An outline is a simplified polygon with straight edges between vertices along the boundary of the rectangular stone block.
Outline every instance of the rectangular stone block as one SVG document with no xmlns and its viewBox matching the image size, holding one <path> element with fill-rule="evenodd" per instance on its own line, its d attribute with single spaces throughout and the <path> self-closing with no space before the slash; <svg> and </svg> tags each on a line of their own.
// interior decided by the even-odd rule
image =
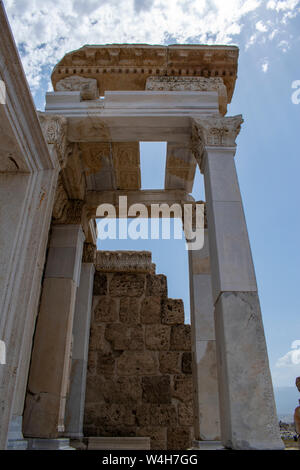
<svg viewBox="0 0 300 470">
<path fill-rule="evenodd" d="M 155 351 L 162 350 L 169 350 L 170 346 L 170 327 L 166 325 L 158 325 L 152 324 L 154 325 L 147 325 L 145 332 L 145 343 L 147 348 Z"/>
<path fill-rule="evenodd" d="M 171 350 L 180 351 L 190 351 L 191 349 L 191 326 L 189 325 L 176 325 L 171 327 L 171 337 L 170 348 Z"/>
<path fill-rule="evenodd" d="M 210 248 L 213 298 L 215 302 L 221 292 L 231 292 L 257 291 L 257 286 L 246 225 L 243 208 L 241 202 L 230 202 L 214 201 L 208 203 L 208 221 L 210 237 Z"/>
<path fill-rule="evenodd" d="M 191 446 L 192 439 L 190 427 L 182 427 L 184 426 L 178 427 L 179 426 L 175 427 L 172 427 L 168 428 L 167 433 L 167 446 L 168 450 L 189 449 Z"/>
<path fill-rule="evenodd" d="M 159 354 L 160 372 L 163 374 L 177 374 L 181 373 L 181 353 L 176 351 L 161 351 Z"/>
<path fill-rule="evenodd" d="M 173 377 L 173 381 L 172 398 L 176 398 L 183 402 L 188 402 L 193 400 L 193 384 L 192 377 L 189 375 L 177 375 Z"/>
<path fill-rule="evenodd" d="M 162 426 L 176 426 L 177 424 L 177 414 L 176 407 L 172 405 L 163 405 L 159 404 L 161 405 L 151 405 L 150 410 L 151 421 L 151 425 Z"/>
<path fill-rule="evenodd" d="M 195 379 L 196 390 L 195 405 L 195 410 L 198 418 L 195 422 L 195 435 L 196 439 L 207 440 L 220 440 L 220 423 L 219 400 L 217 370 L 216 343 L 213 339 L 206 341 L 196 341 L 196 351 L 194 355 L 195 359 L 195 370 L 196 374 Z"/>
<path fill-rule="evenodd" d="M 150 437 L 89 437 L 88 442 L 88 450 L 150 450 Z"/>
<path fill-rule="evenodd" d="M 248 292 L 226 292 L 220 296 L 216 305 L 215 315 L 218 365 L 218 373 L 220 384 L 220 406 L 222 442 L 227 447 L 237 449 L 283 449 L 283 444 L 280 438 L 275 404 L 264 333 L 258 297 L 256 293 Z"/>
<path fill-rule="evenodd" d="M 120 299 L 120 322 L 124 323 L 128 325 L 133 325 L 139 323 L 140 317 L 140 300 L 134 297 L 131 298 L 125 297 Z"/>
<path fill-rule="evenodd" d="M 192 374 L 192 353 L 190 352 L 184 352 L 182 355 L 182 373 L 187 374 Z"/>
<path fill-rule="evenodd" d="M 167 297 L 167 280 L 166 276 L 162 275 L 147 274 L 146 285 L 146 296 L 158 296 Z"/>
<path fill-rule="evenodd" d="M 158 360 L 156 354 L 149 351 L 124 351 L 121 356 L 116 359 L 116 370 L 117 374 L 121 376 L 140 375 L 155 375 L 158 371 Z"/>
<path fill-rule="evenodd" d="M 162 323 L 164 324 L 171 325 L 184 324 L 184 308 L 183 301 L 180 299 L 171 299 L 167 298 L 169 299 L 164 300 L 162 306 Z"/>
<path fill-rule="evenodd" d="M 147 426 L 143 427 L 137 428 L 137 436 L 149 436 L 151 440 L 151 450 L 166 450 L 167 448 L 167 428 L 165 427 L 150 426 Z"/>
<path fill-rule="evenodd" d="M 113 375 L 115 371 L 115 361 L 116 363 L 115 356 L 111 353 L 100 352 L 98 353 L 97 364 L 97 374 L 109 375 Z"/>
<path fill-rule="evenodd" d="M 147 376 L 142 378 L 143 401 L 147 403 L 162 404 L 171 404 L 171 395 L 170 376 L 159 376 L 149 377 Z"/>
<path fill-rule="evenodd" d="M 109 292 L 111 296 L 116 297 L 121 297 L 125 296 L 132 297 L 140 297 L 144 293 L 145 283 L 145 275 L 141 274 L 116 273 L 115 273 L 112 277 L 109 284 Z"/>
<path fill-rule="evenodd" d="M 94 276 L 94 280 L 93 295 L 95 296 L 99 296 L 106 295 L 107 293 L 107 276 L 104 274 L 100 273 L 96 271 Z"/>
<path fill-rule="evenodd" d="M 141 310 L 141 322 L 144 324 L 151 324 L 160 323 L 161 319 L 161 296 L 147 296 L 149 297 L 145 297 L 142 303 Z"/>
<path fill-rule="evenodd" d="M 106 296 L 97 296 L 97 304 L 95 301 L 95 305 L 93 313 L 93 318 L 94 322 L 105 322 L 110 323 L 117 322 L 119 317 L 118 313 L 119 311 L 118 299 L 109 298 Z"/>
<path fill-rule="evenodd" d="M 142 325 L 137 325 L 134 327 L 126 327 L 122 324 L 118 323 L 107 324 L 105 332 L 105 337 L 107 341 L 111 342 L 112 347 L 115 351 L 134 350 L 144 350 L 144 334 Z"/>
<path fill-rule="evenodd" d="M 105 349 L 105 337 L 104 339 L 105 325 L 103 324 L 96 324 L 94 323 L 91 327 L 90 331 L 89 348 L 90 351 L 101 351 Z"/>
<path fill-rule="evenodd" d="M 183 403 L 179 403 L 178 406 L 178 419 L 179 425 L 186 426 L 193 426 L 194 424 L 194 411 L 193 402 L 191 401 L 189 402 Z"/>
</svg>

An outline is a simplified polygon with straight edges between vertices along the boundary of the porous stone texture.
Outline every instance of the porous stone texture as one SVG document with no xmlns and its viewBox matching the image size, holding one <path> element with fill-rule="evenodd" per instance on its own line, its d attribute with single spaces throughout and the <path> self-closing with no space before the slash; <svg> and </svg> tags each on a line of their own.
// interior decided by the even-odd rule
<svg viewBox="0 0 300 470">
<path fill-rule="evenodd" d="M 190 448 L 194 437 L 193 426 L 194 415 L 191 361 L 191 338 L 190 325 L 184 324 L 184 309 L 182 300 L 167 298 L 167 281 L 165 275 L 157 275 L 152 272 L 127 271 L 121 266 L 119 270 L 104 272 L 103 268 L 95 273 L 93 305 L 88 364 L 84 426 L 84 435 L 96 437 L 151 437 L 151 449 L 185 449 Z"/>
</svg>

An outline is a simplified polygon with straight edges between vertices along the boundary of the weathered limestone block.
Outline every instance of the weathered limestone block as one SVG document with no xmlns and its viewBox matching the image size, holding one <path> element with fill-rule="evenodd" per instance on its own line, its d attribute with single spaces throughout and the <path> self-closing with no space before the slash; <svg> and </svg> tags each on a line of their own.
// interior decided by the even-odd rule
<svg viewBox="0 0 300 470">
<path fill-rule="evenodd" d="M 184 308 L 183 301 L 180 299 L 165 299 L 162 305 L 162 322 L 163 324 L 172 325 L 183 324 L 184 322 Z"/>
<path fill-rule="evenodd" d="M 105 322 L 109 323 L 116 322 L 118 319 L 118 303 L 117 299 L 108 298 L 105 296 L 99 296 L 98 301 L 94 310 L 94 321 L 97 322 Z"/>
<path fill-rule="evenodd" d="M 176 351 L 162 351 L 159 353 L 160 371 L 163 374 L 180 374 L 181 372 L 181 353 Z"/>
<path fill-rule="evenodd" d="M 156 275 L 148 274 L 147 276 L 146 289 L 146 296 L 158 296 L 167 297 L 167 280 L 166 276 L 162 275 Z"/>
<path fill-rule="evenodd" d="M 105 376 L 114 374 L 115 368 L 115 356 L 111 353 L 104 353 L 100 352 L 98 353 L 97 362 L 97 374 L 102 374 Z"/>
<path fill-rule="evenodd" d="M 118 403 L 135 407 L 136 403 L 141 401 L 142 396 L 141 379 L 138 377 L 122 377 L 116 378 L 112 376 L 90 376 L 89 374 L 87 381 L 87 387 L 89 395 L 86 400 L 90 403 L 97 403 L 99 407 L 104 403 Z"/>
<path fill-rule="evenodd" d="M 172 405 L 165 405 L 159 404 L 161 405 L 151 405 L 150 410 L 151 421 L 151 425 L 164 426 L 175 426 L 177 423 L 177 414 L 176 407 Z"/>
<path fill-rule="evenodd" d="M 115 403 L 121 403 L 128 406 L 133 405 L 135 406 L 137 402 L 141 401 L 142 396 L 141 379 L 138 377 L 118 377 L 116 380 L 115 378 L 107 383 L 106 384 L 107 395 L 105 401 Z"/>
<path fill-rule="evenodd" d="M 143 329 L 142 325 L 138 325 L 134 327 L 125 327 L 121 324 L 116 324 L 108 324 L 105 331 L 105 338 L 112 343 L 113 349 L 117 351 L 130 350 L 144 350 L 144 338 Z"/>
<path fill-rule="evenodd" d="M 181 427 L 183 426 L 179 427 L 168 428 L 167 433 L 167 440 L 168 450 L 187 449 L 191 446 L 191 429 L 188 427 Z"/>
<path fill-rule="evenodd" d="M 171 395 L 170 376 L 155 376 L 149 377 L 147 376 L 142 378 L 143 401 L 147 403 L 162 404 L 171 404 Z"/>
<path fill-rule="evenodd" d="M 87 372 L 89 375 L 93 375 L 96 373 L 97 363 L 97 352 L 98 351 L 89 349 L 88 362 Z"/>
<path fill-rule="evenodd" d="M 143 427 L 137 428 L 136 435 L 141 437 L 145 436 L 149 436 L 151 439 L 151 450 L 163 450 L 167 449 L 167 428 L 165 427 L 150 426 L 147 426 Z"/>
<path fill-rule="evenodd" d="M 171 345 L 170 349 L 172 350 L 185 351 L 190 351 L 191 349 L 191 326 L 189 325 L 177 325 L 171 327 Z"/>
<path fill-rule="evenodd" d="M 121 355 L 116 361 L 116 370 L 117 374 L 121 376 L 140 375 L 155 375 L 158 371 L 158 362 L 157 358 L 155 354 L 148 351 L 124 351 Z"/>
<path fill-rule="evenodd" d="M 80 95 L 82 100 L 94 100 L 99 98 L 99 93 L 96 79 L 83 77 L 76 75 L 68 77 L 58 81 L 56 85 L 56 91 L 80 91 Z"/>
<path fill-rule="evenodd" d="M 122 323 L 131 324 L 133 325 L 139 323 L 140 307 L 140 302 L 137 298 L 133 297 L 132 298 L 124 297 L 120 299 L 120 320 Z"/>
<path fill-rule="evenodd" d="M 125 296 L 132 297 L 138 297 L 142 295 L 144 291 L 145 280 L 145 276 L 143 274 L 139 274 L 115 273 L 110 281 L 109 292 L 111 296 L 116 297 L 121 297 Z"/>
<path fill-rule="evenodd" d="M 150 297 L 145 297 L 142 303 L 141 310 L 141 322 L 145 324 L 151 324 L 160 323 L 161 313 L 161 296 L 148 296 Z"/>
<path fill-rule="evenodd" d="M 151 406 L 150 404 L 142 403 L 136 407 L 136 422 L 137 426 L 147 426 L 151 424 L 151 413 L 150 415 Z"/>
<path fill-rule="evenodd" d="M 158 325 L 154 324 L 152 325 L 147 325 L 145 332 L 145 343 L 147 348 L 151 350 L 169 350 L 170 346 L 170 327 L 166 325 Z"/>
<path fill-rule="evenodd" d="M 105 349 L 105 338 L 104 340 L 105 325 L 97 324 L 98 325 L 93 324 L 91 328 L 90 333 L 89 347 L 90 351 L 94 351 L 103 350 Z"/>
<path fill-rule="evenodd" d="M 186 426 L 193 426 L 194 422 L 194 412 L 193 403 L 191 400 L 190 402 L 180 403 L 178 405 L 178 419 L 179 425 Z"/>
<path fill-rule="evenodd" d="M 96 270 L 94 277 L 94 282 L 93 293 L 95 296 L 102 295 L 106 295 L 107 293 L 107 277 L 105 274 L 99 273 Z"/>
<path fill-rule="evenodd" d="M 185 374 L 192 374 L 192 353 L 190 352 L 184 352 L 182 355 L 182 372 Z"/>
<path fill-rule="evenodd" d="M 187 402 L 192 401 L 193 397 L 193 383 L 192 378 L 191 376 L 183 375 L 176 375 L 173 380 L 173 384 L 172 397 L 176 398 L 182 401 L 183 402 Z"/>
</svg>

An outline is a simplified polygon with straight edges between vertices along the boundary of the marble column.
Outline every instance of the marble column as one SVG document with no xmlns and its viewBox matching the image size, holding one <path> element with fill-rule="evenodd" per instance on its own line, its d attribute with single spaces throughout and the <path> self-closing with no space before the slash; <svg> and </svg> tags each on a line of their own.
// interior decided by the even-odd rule
<svg viewBox="0 0 300 470">
<path fill-rule="evenodd" d="M 66 407 L 65 420 L 65 436 L 75 439 L 79 439 L 83 437 L 83 422 L 85 401 L 86 379 L 88 356 L 88 352 L 90 329 L 91 313 L 93 290 L 94 273 L 95 269 L 93 259 L 89 259 L 91 254 L 94 259 L 96 251 L 96 247 L 92 246 L 93 253 L 86 253 L 92 245 L 84 243 L 84 249 L 83 262 L 81 267 L 80 282 L 76 299 L 73 330 L 72 361 L 69 388 Z"/>
<path fill-rule="evenodd" d="M 201 441 L 220 441 L 220 433 L 219 404 L 216 353 L 214 317 L 214 308 L 212 296 L 210 267 L 207 229 L 205 229 L 204 238 L 204 247 L 200 250 L 189 250 L 189 259 L 190 293 L 191 312 L 193 367 L 194 387 L 195 394 L 194 396 L 195 410 L 195 439 Z"/>
<path fill-rule="evenodd" d="M 65 406 L 70 368 L 70 358 L 73 322 L 77 288 L 79 283 L 84 236 L 81 225 L 56 225 L 52 226 L 46 267 L 32 353 L 24 415 L 24 436 L 29 437 L 54 439 L 62 436 L 64 429 Z"/>
<path fill-rule="evenodd" d="M 204 175 L 206 196 L 212 280 L 212 292 L 215 309 L 215 327 L 220 405 L 221 439 L 225 447 L 236 449 L 283 449 L 283 444 L 280 437 L 264 332 L 254 269 L 248 235 L 234 161 L 236 147 L 235 140 L 242 122 L 241 116 L 221 118 L 217 117 L 198 119 L 194 120 L 193 138 L 194 142 L 198 139 L 198 145 L 195 154 Z"/>
</svg>

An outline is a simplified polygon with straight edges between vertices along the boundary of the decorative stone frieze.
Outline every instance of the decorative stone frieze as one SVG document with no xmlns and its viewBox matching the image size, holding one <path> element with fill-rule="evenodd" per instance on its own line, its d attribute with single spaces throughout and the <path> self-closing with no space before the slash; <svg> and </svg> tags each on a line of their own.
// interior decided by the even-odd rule
<svg viewBox="0 0 300 470">
<path fill-rule="evenodd" d="M 57 91 L 57 84 L 64 78 L 80 75 L 86 78 L 93 78 L 97 80 L 101 97 L 106 90 L 145 90 L 146 80 L 153 75 L 160 76 L 188 76 L 222 78 L 227 89 L 228 102 L 230 102 L 233 92 L 237 74 L 237 64 L 239 49 L 235 46 L 184 45 L 174 45 L 164 46 L 117 44 L 113 45 L 88 45 L 66 54 L 55 67 L 51 76 L 53 87 Z"/>
<path fill-rule="evenodd" d="M 67 162 L 68 154 L 67 143 L 67 118 L 60 116 L 53 115 L 37 112 L 44 136 L 48 145 L 54 145 L 61 168 L 64 168 Z"/>
<path fill-rule="evenodd" d="M 140 189 L 141 185 L 140 160 L 139 142 L 114 142 L 112 145 L 113 157 L 116 182 L 117 189 L 127 189 L 131 190 L 136 189 Z"/>
<path fill-rule="evenodd" d="M 110 272 L 151 272 L 152 268 L 151 252 L 143 251 L 139 252 L 133 251 L 97 251 L 96 260 L 96 267 L 97 271 Z"/>
<path fill-rule="evenodd" d="M 227 111 L 227 90 L 221 77 L 193 77 L 171 76 L 153 76 L 146 79 L 146 91 L 199 91 L 206 92 L 217 91 L 219 98 L 219 104 L 220 112 L 223 116 Z"/>
<path fill-rule="evenodd" d="M 202 170 L 202 161 L 206 146 L 215 147 L 236 147 L 235 140 L 240 131 L 241 125 L 243 121 L 242 115 L 238 115 L 231 117 L 221 117 L 216 115 L 193 119 L 192 128 L 192 139 L 191 137 L 192 150 L 197 161 Z"/>
<path fill-rule="evenodd" d="M 56 85 L 56 91 L 80 91 L 81 99 L 84 100 L 94 100 L 99 98 L 99 93 L 97 85 L 97 80 L 92 78 L 86 78 L 81 76 L 75 75 L 77 76 L 73 76 L 67 77 L 58 81 Z"/>
</svg>

